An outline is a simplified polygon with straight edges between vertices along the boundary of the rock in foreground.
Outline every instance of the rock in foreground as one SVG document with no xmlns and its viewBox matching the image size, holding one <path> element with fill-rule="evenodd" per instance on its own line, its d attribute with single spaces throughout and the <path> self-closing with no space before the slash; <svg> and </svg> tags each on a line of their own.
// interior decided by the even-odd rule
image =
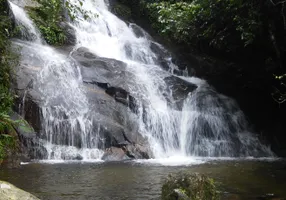
<svg viewBox="0 0 286 200">
<path fill-rule="evenodd" d="M 204 175 L 202 175 L 195 173 L 180 172 L 180 173 L 173 175 L 175 174 L 170 174 L 164 183 L 162 187 L 162 200 L 219 200 L 219 196 L 217 191 L 213 180 Z"/>
<path fill-rule="evenodd" d="M 39 200 L 38 198 L 31 194 L 22 190 L 7 182 L 1 181 L 0 182 L 0 200 Z"/>
</svg>

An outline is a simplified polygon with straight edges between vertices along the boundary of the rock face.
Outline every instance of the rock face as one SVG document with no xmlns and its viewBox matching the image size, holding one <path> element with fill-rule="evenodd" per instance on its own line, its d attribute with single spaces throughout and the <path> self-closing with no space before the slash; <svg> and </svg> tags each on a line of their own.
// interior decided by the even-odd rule
<svg viewBox="0 0 286 200">
<path fill-rule="evenodd" d="M 192 174 L 185 172 L 181 172 L 175 175 L 171 174 L 169 176 L 164 183 L 162 187 L 162 194 L 161 199 L 164 200 L 218 200 L 220 199 L 218 193 L 214 184 L 213 180 L 209 178 L 204 175 L 196 174 L 198 173 Z"/>
<path fill-rule="evenodd" d="M 0 182 L 0 199 L 3 200 L 18 200 L 22 199 L 29 200 L 40 200 L 37 197 L 29 193 L 22 190 L 7 182 L 1 181 Z"/>
<path fill-rule="evenodd" d="M 169 76 L 163 79 L 167 83 L 169 91 L 171 92 L 174 101 L 175 101 L 174 105 L 178 110 L 182 110 L 183 104 L 184 104 L 184 100 L 188 97 L 188 94 L 194 91 L 197 87 L 196 85 L 179 78 L 175 76 Z"/>
<path fill-rule="evenodd" d="M 60 21 L 59 26 L 63 31 L 64 29 L 64 33 L 66 37 L 65 44 L 66 45 L 75 45 L 76 43 L 76 39 L 75 30 L 66 22 L 61 22 Z"/>
<path fill-rule="evenodd" d="M 128 85 L 133 76 L 131 73 L 126 70 L 126 63 L 113 59 L 99 57 L 92 53 L 86 48 L 80 48 L 72 53 L 72 57 L 80 64 L 82 78 L 86 88 L 87 96 L 91 104 L 94 105 L 95 112 L 100 116 L 101 120 L 97 121 L 97 124 L 100 124 L 101 136 L 106 141 L 101 146 L 107 148 L 102 159 L 112 161 L 139 158 L 150 158 L 152 156 L 147 139 L 142 136 L 138 131 L 138 126 L 136 120 L 137 101 L 135 97 L 131 96 Z"/>
</svg>

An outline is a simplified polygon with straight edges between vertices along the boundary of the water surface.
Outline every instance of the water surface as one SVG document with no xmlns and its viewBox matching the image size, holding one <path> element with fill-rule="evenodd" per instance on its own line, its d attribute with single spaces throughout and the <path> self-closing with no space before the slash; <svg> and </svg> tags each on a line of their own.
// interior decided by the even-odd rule
<svg viewBox="0 0 286 200">
<path fill-rule="evenodd" d="M 12 169 L 0 170 L 0 179 L 8 181 L 25 190 L 34 194 L 40 198 L 46 200 L 62 200 L 75 199 L 79 200 L 88 199 L 119 200 L 139 200 L 160 199 L 160 192 L 163 181 L 169 173 L 177 172 L 181 170 L 203 173 L 215 179 L 219 187 L 223 194 L 223 199 L 234 200 L 238 199 L 245 200 L 257 199 L 260 196 L 269 193 L 273 193 L 286 198 L 286 162 L 281 160 L 277 161 L 229 160 L 231 161 L 219 160 L 217 161 L 210 161 L 200 165 L 184 166 L 164 166 L 152 163 L 152 164 L 133 162 L 110 162 L 86 163 L 82 162 L 70 163 L 56 163 L 52 164 L 42 163 L 32 163 L 27 165 L 23 165 L 18 169 Z"/>
</svg>

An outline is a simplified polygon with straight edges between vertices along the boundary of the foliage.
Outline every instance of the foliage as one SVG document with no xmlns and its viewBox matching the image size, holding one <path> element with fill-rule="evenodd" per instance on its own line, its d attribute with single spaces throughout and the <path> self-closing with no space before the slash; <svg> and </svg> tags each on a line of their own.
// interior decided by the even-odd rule
<svg viewBox="0 0 286 200">
<path fill-rule="evenodd" d="M 167 179 L 164 183 L 162 187 L 162 195 L 161 199 L 164 200 L 173 200 L 177 199 L 186 200 L 217 200 L 220 198 L 213 180 L 209 178 L 204 175 L 202 175 L 195 173 L 180 172 L 177 174 L 170 174 Z"/>
<path fill-rule="evenodd" d="M 73 20 L 76 18 L 76 14 L 80 13 L 85 20 L 91 17 L 90 13 L 82 9 L 83 1 L 78 1 L 78 4 L 72 4 L 67 0 L 64 4 L 62 0 L 33 0 L 38 2 L 40 6 L 32 8 L 29 8 L 29 14 L 39 29 L 44 38 L 48 44 L 53 45 L 61 45 L 65 43 L 67 39 L 64 28 L 59 24 L 64 21 L 66 16 L 64 15 L 66 11 L 70 19 Z"/>
<path fill-rule="evenodd" d="M 18 57 L 12 51 L 11 47 L 11 43 L 8 39 L 13 36 L 13 25 L 12 21 L 9 17 L 9 12 L 8 5 L 7 1 L 3 0 L 0 0 L 0 36 L 0 120 L 2 120 L 4 115 L 8 114 L 9 110 L 10 111 L 13 104 L 13 96 L 10 91 L 10 82 L 11 76 L 10 78 L 11 68 L 14 66 L 18 64 Z"/>
<path fill-rule="evenodd" d="M 255 0 L 251 1 L 243 0 L 182 0 L 178 1 L 170 0 L 141 0 L 141 6 L 147 10 L 147 14 L 150 18 L 153 27 L 167 39 L 173 42 L 179 43 L 195 47 L 202 51 L 216 55 L 227 56 L 230 58 L 234 58 L 239 61 L 244 57 L 255 57 L 256 60 L 261 60 L 266 61 L 270 56 L 274 62 L 285 62 L 282 57 L 285 53 L 286 40 L 285 36 L 286 32 L 286 22 L 284 5 L 286 1 L 276 3 L 271 0 Z"/>
<path fill-rule="evenodd" d="M 12 51 L 11 44 L 9 38 L 14 35 L 14 30 L 13 23 L 10 17 L 10 13 L 8 3 L 6 0 L 0 0 L 0 162 L 5 156 L 5 154 L 8 149 L 14 147 L 15 142 L 14 137 L 9 135 L 15 133 L 13 126 L 16 122 L 12 121 L 8 115 L 11 110 L 13 103 L 13 99 L 14 99 L 13 95 L 10 90 L 10 84 L 12 68 L 18 64 L 18 56 Z"/>
<path fill-rule="evenodd" d="M 66 37 L 64 33 L 64 31 L 59 25 L 59 24 L 62 20 L 62 2 L 59 0 L 51 0 L 53 1 L 45 0 L 37 0 L 37 1 L 40 5 L 39 7 L 31 8 L 29 10 L 29 14 L 37 26 L 47 43 L 53 45 L 60 45 L 64 43 L 66 39 Z"/>
<path fill-rule="evenodd" d="M 0 134 L 0 163 L 4 158 L 5 160 L 6 154 L 7 149 L 14 149 L 16 148 L 16 144 L 15 139 L 14 137 L 6 134 Z"/>
<path fill-rule="evenodd" d="M 179 1 L 181 2 L 166 1 L 151 3 L 147 3 L 146 7 L 151 13 L 152 18 L 154 22 L 153 24 L 163 35 L 170 36 L 174 39 L 183 42 L 187 42 L 190 44 L 195 44 L 202 40 L 206 41 L 210 45 L 219 48 L 225 47 L 227 45 L 232 45 L 237 46 L 236 44 L 232 44 L 233 40 L 240 41 L 239 45 L 246 46 L 252 43 L 255 39 L 262 25 L 260 17 L 260 13 L 256 11 L 255 7 L 259 6 L 256 1 L 251 1 L 245 2 L 241 0 L 233 0 L 229 1 L 221 0 L 194 0 L 192 1 Z"/>
</svg>

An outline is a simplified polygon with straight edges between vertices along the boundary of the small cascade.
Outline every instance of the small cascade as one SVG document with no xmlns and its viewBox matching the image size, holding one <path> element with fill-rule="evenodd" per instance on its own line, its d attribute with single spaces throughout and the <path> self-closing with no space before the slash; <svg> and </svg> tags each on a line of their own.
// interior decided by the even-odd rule
<svg viewBox="0 0 286 200">
<path fill-rule="evenodd" d="M 133 24 L 128 25 L 110 12 L 107 3 L 103 0 L 85 0 L 82 7 L 85 11 L 95 17 L 85 20 L 79 12 L 75 21 L 69 23 L 76 31 L 76 45 L 72 52 L 61 54 L 53 48 L 41 42 L 40 35 L 23 9 L 11 3 L 12 9 L 18 23 L 26 27 L 21 41 L 17 41 L 17 45 L 21 46 L 22 62 L 29 66 L 39 66 L 33 82 L 33 89 L 39 93 L 41 120 L 41 129 L 40 136 L 46 143 L 47 159 L 80 160 L 100 159 L 105 148 L 102 133 L 108 129 L 107 117 L 112 115 L 120 125 L 116 124 L 116 128 L 127 129 L 131 120 L 138 128 L 135 132 L 147 138 L 155 158 L 165 158 L 177 156 L 185 158 L 190 156 L 219 157 L 273 156 L 271 151 L 259 142 L 258 138 L 250 131 L 245 117 L 234 100 L 218 93 L 205 81 L 197 78 L 184 76 L 186 73 L 182 71 L 179 76 L 172 72 L 179 71 L 177 66 L 172 63 L 168 52 L 159 44 L 153 41 L 151 37 L 141 28 Z M 88 77 L 97 76 L 103 80 L 102 85 L 122 88 L 136 100 L 136 111 L 132 113 L 128 111 L 122 113 L 121 107 L 116 104 L 113 110 L 100 104 L 107 101 L 109 97 L 98 100 L 98 96 L 94 97 L 95 104 L 87 97 L 86 82 L 82 77 L 83 72 Z M 83 46 L 90 51 L 84 59 L 90 59 L 96 57 L 103 68 L 98 69 L 98 74 L 91 74 L 92 70 L 90 66 L 85 67 L 86 73 L 71 55 Z M 113 63 L 112 67 L 102 64 L 106 59 Z M 99 75 L 101 73 L 111 77 L 110 82 Z M 98 112 L 104 109 L 108 112 L 104 117 Z M 100 94 L 96 87 L 92 88 L 94 94 Z M 78 0 L 69 0 L 74 4 L 79 4 Z M 116 70 L 117 76 L 111 73 Z M 178 87 L 183 85 L 183 89 Z"/>
<path fill-rule="evenodd" d="M 15 20 L 17 28 L 19 28 L 21 35 L 21 37 L 25 40 L 32 41 L 37 43 L 41 43 L 42 41 L 39 31 L 36 29 L 31 19 L 28 17 L 26 12 L 22 8 L 11 2 L 9 2 L 10 6 L 12 10 L 16 20 Z"/>
</svg>

